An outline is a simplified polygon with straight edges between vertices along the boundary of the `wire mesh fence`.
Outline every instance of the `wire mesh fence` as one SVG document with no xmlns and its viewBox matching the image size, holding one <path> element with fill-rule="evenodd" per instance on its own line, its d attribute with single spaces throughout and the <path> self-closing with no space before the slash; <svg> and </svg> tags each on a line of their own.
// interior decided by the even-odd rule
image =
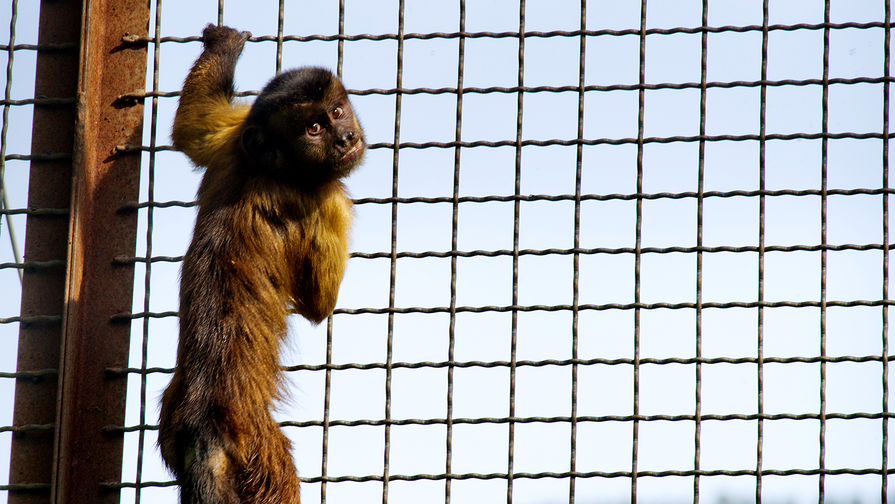
<svg viewBox="0 0 895 504">
<path fill-rule="evenodd" d="M 147 89 L 128 98 L 145 101 L 144 144 L 120 147 L 142 155 L 141 198 L 128 207 L 139 215 L 137 255 L 115 260 L 136 266 L 134 310 L 116 316 L 131 323 L 131 363 L 108 373 L 128 378 L 126 422 L 106 429 L 126 441 L 121 482 L 106 482 L 126 502 L 176 502 L 176 487 L 156 454 L 157 400 L 171 375 L 176 345 L 178 269 L 189 240 L 199 174 L 169 144 L 168 134 L 183 77 L 201 49 L 201 26 L 214 21 L 253 31 L 236 73 L 240 95 L 249 101 L 277 70 L 309 64 L 331 67 L 342 77 L 371 144 L 364 164 L 348 181 L 356 212 L 351 258 L 334 315 L 321 326 L 290 320 L 291 345 L 283 362 L 291 397 L 276 413 L 294 446 L 304 502 L 783 502 L 889 501 L 888 370 L 890 3 L 885 1 L 718 2 L 511 1 L 270 3 L 237 2 L 179 3 L 152 1 L 149 37 L 128 40 L 148 46 Z M 13 100 L 9 85 L 28 73 L 8 70 L 4 116 L 5 218 L 38 212 L 21 200 L 28 147 L 6 134 L 8 124 L 31 124 L 14 114 L 29 107 L 28 88 Z M 12 288 L 0 298 L 4 348 L 17 340 L 19 293 Z M 0 401 L 11 405 L 16 363 L 3 360 Z M 26 24 L 13 16 L 6 50 L 9 63 L 28 52 L 13 30 Z M 0 273 L 11 286 L 22 263 L 4 248 Z M 0 439 L 8 443 L 15 428 L 11 415 L 0 418 Z"/>
</svg>

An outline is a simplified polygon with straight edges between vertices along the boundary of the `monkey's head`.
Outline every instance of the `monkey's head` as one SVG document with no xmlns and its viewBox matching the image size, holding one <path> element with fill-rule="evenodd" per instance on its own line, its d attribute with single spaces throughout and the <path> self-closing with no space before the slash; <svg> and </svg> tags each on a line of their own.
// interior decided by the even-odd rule
<svg viewBox="0 0 895 504">
<path fill-rule="evenodd" d="M 303 186 L 312 187 L 345 176 L 360 163 L 366 148 L 364 136 L 341 82 L 328 70 L 315 67 L 305 67 L 281 73 L 267 84 L 251 107 L 242 132 L 240 145 L 251 166 L 271 176 Z"/>
</svg>

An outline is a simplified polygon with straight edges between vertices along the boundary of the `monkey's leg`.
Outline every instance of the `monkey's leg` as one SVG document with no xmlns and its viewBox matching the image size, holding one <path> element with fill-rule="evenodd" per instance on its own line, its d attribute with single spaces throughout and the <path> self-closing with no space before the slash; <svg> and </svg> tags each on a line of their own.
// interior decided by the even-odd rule
<svg viewBox="0 0 895 504">
<path fill-rule="evenodd" d="M 226 450 L 215 441 L 195 440 L 186 451 L 186 459 L 183 472 L 178 478 L 181 488 L 181 504 L 240 504 L 235 480 L 233 463 Z"/>
<path fill-rule="evenodd" d="M 291 452 L 291 443 L 271 417 L 266 426 L 254 435 L 254 442 L 244 446 L 246 453 L 241 454 L 246 464 L 237 471 L 236 478 L 240 502 L 256 504 L 299 504 L 299 481 Z"/>
</svg>

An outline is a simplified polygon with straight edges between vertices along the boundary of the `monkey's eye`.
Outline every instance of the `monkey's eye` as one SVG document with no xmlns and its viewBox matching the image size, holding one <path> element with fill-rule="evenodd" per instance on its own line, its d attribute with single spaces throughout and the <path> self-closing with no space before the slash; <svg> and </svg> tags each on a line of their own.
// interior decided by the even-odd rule
<svg viewBox="0 0 895 504">
<path fill-rule="evenodd" d="M 344 111 L 342 107 L 336 107 L 332 112 L 332 116 L 335 120 L 336 119 L 340 118 L 344 113 Z"/>
<path fill-rule="evenodd" d="M 315 136 L 321 134 L 323 130 L 322 126 L 318 123 L 315 123 L 307 127 L 307 133 L 312 136 Z"/>
</svg>

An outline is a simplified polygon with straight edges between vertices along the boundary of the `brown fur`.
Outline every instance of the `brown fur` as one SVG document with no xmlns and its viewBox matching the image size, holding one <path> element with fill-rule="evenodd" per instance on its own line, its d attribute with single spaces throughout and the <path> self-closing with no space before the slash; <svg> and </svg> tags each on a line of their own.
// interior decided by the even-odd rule
<svg viewBox="0 0 895 504">
<path fill-rule="evenodd" d="M 347 244 L 352 209 L 340 179 L 360 162 L 364 137 L 338 80 L 319 69 L 300 69 L 272 81 L 251 107 L 232 103 L 234 67 L 248 33 L 211 25 L 204 30 L 205 48 L 186 79 L 173 129 L 174 146 L 206 169 L 198 194 L 199 208 L 192 242 L 183 260 L 180 305 L 180 335 L 176 372 L 162 398 L 159 444 L 164 460 L 177 477 L 183 504 L 298 504 L 299 482 L 292 459 L 290 443 L 271 416 L 270 407 L 282 395 L 278 348 L 286 334 L 286 315 L 296 311 L 317 324 L 333 311 L 348 255 Z M 324 94 L 309 102 L 307 90 L 328 79 Z M 305 130 L 314 121 L 326 126 L 326 134 L 310 137 Z M 336 103 L 346 109 L 343 119 L 327 115 Z"/>
</svg>

